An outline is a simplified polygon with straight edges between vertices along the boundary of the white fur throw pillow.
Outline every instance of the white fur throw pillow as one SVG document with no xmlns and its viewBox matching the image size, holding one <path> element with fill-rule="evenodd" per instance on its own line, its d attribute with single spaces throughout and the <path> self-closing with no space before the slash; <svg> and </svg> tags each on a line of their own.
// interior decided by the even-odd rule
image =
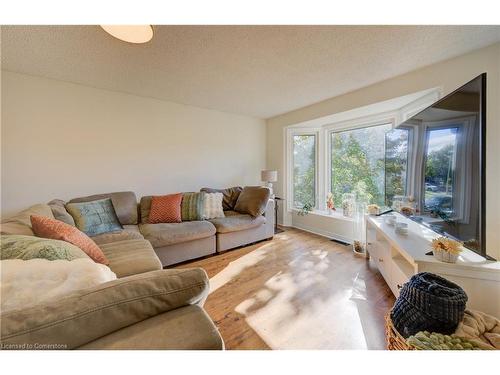
<svg viewBox="0 0 500 375">
<path fill-rule="evenodd" d="M 208 219 L 219 218 L 225 217 L 223 210 L 223 204 L 222 206 L 223 198 L 223 193 L 206 193 L 204 203 L 204 219 Z"/>
</svg>

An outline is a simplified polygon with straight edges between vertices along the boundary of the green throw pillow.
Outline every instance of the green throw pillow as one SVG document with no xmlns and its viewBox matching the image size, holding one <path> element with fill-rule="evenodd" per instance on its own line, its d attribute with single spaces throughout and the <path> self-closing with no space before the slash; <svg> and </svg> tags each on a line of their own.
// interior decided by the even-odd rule
<svg viewBox="0 0 500 375">
<path fill-rule="evenodd" d="M 94 236 L 105 233 L 112 232 L 121 231 L 123 228 L 118 219 L 114 207 L 110 198 L 109 198 L 86 202 L 70 203 L 66 204 L 66 209 L 74 219 L 77 228 L 89 236 Z"/>
<path fill-rule="evenodd" d="M 183 193 L 181 205 L 181 221 L 190 221 L 203 220 L 204 214 L 204 206 L 205 192 L 201 192 L 197 193 Z"/>
<path fill-rule="evenodd" d="M 1 260 L 8 259 L 17 259 L 28 260 L 38 258 L 50 260 L 66 260 L 70 261 L 79 258 L 89 258 L 81 249 L 74 245 L 64 241 L 41 238 L 33 236 L 21 235 L 1 235 L 1 245 L 0 256 Z"/>
</svg>

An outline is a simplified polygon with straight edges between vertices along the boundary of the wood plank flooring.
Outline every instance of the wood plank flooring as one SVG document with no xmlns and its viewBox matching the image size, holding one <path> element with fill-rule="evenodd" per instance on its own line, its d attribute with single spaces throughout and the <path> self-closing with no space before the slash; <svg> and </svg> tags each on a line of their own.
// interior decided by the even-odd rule
<svg viewBox="0 0 500 375">
<path fill-rule="evenodd" d="M 393 305 L 394 297 L 379 272 L 366 260 L 354 256 L 349 246 L 344 246 L 317 235 L 295 229 L 287 229 L 273 239 L 181 265 L 177 268 L 203 267 L 210 277 L 211 291 L 204 307 L 218 327 L 228 349 L 385 349 L 384 315 Z"/>
</svg>

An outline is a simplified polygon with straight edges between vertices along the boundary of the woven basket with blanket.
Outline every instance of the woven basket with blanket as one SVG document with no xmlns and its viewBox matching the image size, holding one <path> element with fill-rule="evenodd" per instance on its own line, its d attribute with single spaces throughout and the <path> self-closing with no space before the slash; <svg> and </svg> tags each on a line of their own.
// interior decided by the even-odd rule
<svg viewBox="0 0 500 375">
<path fill-rule="evenodd" d="M 392 350 L 435 349 L 500 349 L 500 320 L 484 313 L 471 310 L 465 310 L 467 299 L 465 292 L 457 285 L 439 276 L 428 273 L 421 273 L 412 277 L 408 283 L 404 285 L 391 313 L 386 316 L 386 327 L 387 349 Z"/>
<path fill-rule="evenodd" d="M 461 287 L 437 275 L 425 272 L 414 275 L 403 287 L 390 315 L 392 321 L 394 326 L 401 335 L 406 338 L 420 331 L 424 331 L 437 332 L 445 334 L 453 333 L 463 317 L 467 300 L 467 296 Z"/>
</svg>

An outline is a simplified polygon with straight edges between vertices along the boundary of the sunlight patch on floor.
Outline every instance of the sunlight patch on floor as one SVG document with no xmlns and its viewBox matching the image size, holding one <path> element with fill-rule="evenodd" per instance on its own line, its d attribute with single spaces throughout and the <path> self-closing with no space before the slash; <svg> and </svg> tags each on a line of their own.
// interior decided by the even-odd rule
<svg viewBox="0 0 500 375">
<path fill-rule="evenodd" d="M 255 250 L 239 258 L 235 261 L 229 263 L 229 265 L 210 279 L 210 293 L 212 293 L 221 287 L 235 278 L 240 274 L 247 268 L 255 265 L 261 261 L 265 258 L 269 249 L 272 245 L 271 243 L 267 243 Z"/>
<path fill-rule="evenodd" d="M 312 284 L 311 279 L 323 279 L 322 275 L 317 275 L 301 273 L 298 278 L 293 278 L 289 273 L 278 273 L 269 279 L 264 286 L 255 296 L 244 301 L 237 306 L 235 311 L 245 316 L 247 324 L 273 349 L 317 349 L 318 337 L 326 338 L 331 337 L 329 349 L 366 349 L 367 346 L 356 304 L 351 298 L 353 293 L 352 288 L 343 288 L 335 292 L 335 297 L 314 297 L 306 307 L 294 302 L 294 298 L 300 298 L 300 293 L 310 293 L 314 294 L 314 290 L 308 289 Z"/>
</svg>

